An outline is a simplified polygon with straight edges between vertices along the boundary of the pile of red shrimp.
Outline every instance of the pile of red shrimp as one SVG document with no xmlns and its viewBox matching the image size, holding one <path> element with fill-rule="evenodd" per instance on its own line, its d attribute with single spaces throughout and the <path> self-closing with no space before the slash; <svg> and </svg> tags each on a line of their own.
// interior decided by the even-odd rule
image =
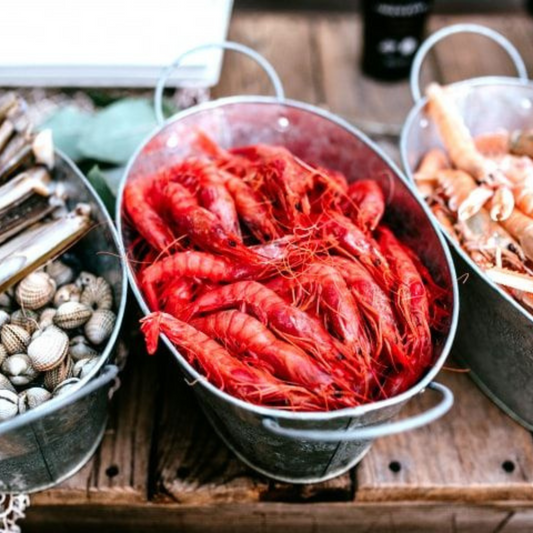
<svg viewBox="0 0 533 533">
<path fill-rule="evenodd" d="M 301 411 L 333 410 L 371 402 L 397 395 L 415 384 L 433 363 L 433 338 L 449 317 L 447 291 L 439 287 L 411 249 L 397 239 L 392 231 L 381 222 L 385 209 L 384 193 L 375 181 L 365 180 L 349 184 L 341 173 L 307 164 L 282 147 L 259 145 L 223 150 L 203 135 L 198 136 L 204 156 L 186 159 L 150 175 L 138 176 L 124 188 L 124 208 L 130 226 L 138 235 L 128 251 L 141 289 L 152 313 L 141 322 L 150 354 L 156 350 L 160 333 L 166 335 L 188 361 L 215 386 L 234 396 L 254 404 Z"/>
</svg>

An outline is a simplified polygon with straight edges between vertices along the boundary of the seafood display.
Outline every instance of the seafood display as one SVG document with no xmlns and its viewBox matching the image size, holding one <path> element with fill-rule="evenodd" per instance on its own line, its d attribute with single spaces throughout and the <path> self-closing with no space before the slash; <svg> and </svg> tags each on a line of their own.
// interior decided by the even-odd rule
<svg viewBox="0 0 533 533">
<path fill-rule="evenodd" d="M 311 165 L 280 146 L 256 145 L 224 150 L 200 132 L 197 141 L 203 155 L 186 159 L 150 174 L 139 174 L 126 185 L 123 196 L 125 214 L 132 237 L 126 252 L 151 313 L 141 321 L 149 352 L 155 352 L 160 334 L 164 334 L 196 369 L 218 388 L 250 403 L 296 411 L 326 411 L 365 404 L 394 396 L 414 386 L 434 363 L 434 348 L 450 314 L 448 289 L 439 286 L 413 250 L 396 236 L 387 218 L 385 194 L 372 176 L 350 184 L 340 172 Z"/>
<path fill-rule="evenodd" d="M 53 397 L 65 393 L 87 375 L 98 362 L 100 354 L 115 325 L 116 316 L 112 310 L 114 305 L 111 287 L 105 279 L 85 271 L 76 272 L 76 259 L 70 256 L 71 263 L 66 262 L 67 256 L 62 260 L 56 260 L 31 273 L 8 291 L 0 294 L 0 421 L 34 408 Z"/>
<path fill-rule="evenodd" d="M 529 310 L 533 309 L 533 131 L 497 131 L 473 137 L 466 126 L 448 90 L 436 84 L 431 84 L 427 90 L 427 115 L 436 125 L 445 149 L 434 148 L 424 155 L 414 176 L 418 189 L 449 236 L 462 247 L 489 278 Z"/>
</svg>

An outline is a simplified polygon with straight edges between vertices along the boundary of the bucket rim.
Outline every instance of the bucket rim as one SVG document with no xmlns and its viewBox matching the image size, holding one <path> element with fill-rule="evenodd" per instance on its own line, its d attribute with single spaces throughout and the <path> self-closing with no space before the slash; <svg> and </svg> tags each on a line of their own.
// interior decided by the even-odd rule
<svg viewBox="0 0 533 533">
<path fill-rule="evenodd" d="M 453 249 L 484 282 L 517 311 L 528 320 L 533 323 L 533 312 L 529 311 L 488 277 L 484 272 L 456 242 L 444 230 L 430 209 L 429 214 L 434 224 L 444 236 L 447 242 Z M 414 183 L 414 173 L 408 160 L 408 136 L 421 116 L 428 100 L 425 95 L 411 109 L 402 128 L 400 140 L 400 155 L 405 174 L 412 184 L 419 201 L 427 205 L 425 201 L 420 195 Z M 484 76 L 459 81 L 445 86 L 454 89 L 463 89 L 503 86 L 526 89 L 533 91 L 533 83 L 512 77 L 502 76 Z"/>
<path fill-rule="evenodd" d="M 242 95 L 216 99 L 193 106 L 174 115 L 153 130 L 141 143 L 126 165 L 118 190 L 115 217 L 121 248 L 122 257 L 127 258 L 124 246 L 122 218 L 124 189 L 132 168 L 145 146 L 168 126 L 194 114 L 236 104 L 252 104 L 273 105 L 290 108 L 316 115 L 333 123 L 361 141 L 381 158 L 394 174 L 406 187 L 425 214 L 436 235 L 445 258 L 451 281 L 453 307 L 449 330 L 444 341 L 441 354 L 423 378 L 413 386 L 399 395 L 372 403 L 330 411 L 311 412 L 307 411 L 297 412 L 255 405 L 235 397 L 221 390 L 211 383 L 191 365 L 187 361 L 164 335 L 160 336 L 167 347 L 177 361 L 195 381 L 219 399 L 239 408 L 261 416 L 294 421 L 327 421 L 339 418 L 348 418 L 360 417 L 369 413 L 385 409 L 405 402 L 425 389 L 442 367 L 451 349 L 456 332 L 458 321 L 459 307 L 458 288 L 454 265 L 448 247 L 438 227 L 430 216 L 429 208 L 417 196 L 414 186 L 403 174 L 401 170 L 383 150 L 356 127 L 329 111 L 307 103 L 290 99 L 280 99 L 270 96 Z M 145 316 L 151 313 L 136 283 L 130 263 L 126 259 L 127 276 L 133 292 Z"/>
</svg>

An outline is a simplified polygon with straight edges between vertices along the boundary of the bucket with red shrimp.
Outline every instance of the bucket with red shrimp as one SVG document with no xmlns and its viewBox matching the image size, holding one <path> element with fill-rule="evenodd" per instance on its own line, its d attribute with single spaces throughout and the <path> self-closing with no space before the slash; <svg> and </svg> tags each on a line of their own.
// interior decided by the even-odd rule
<svg viewBox="0 0 533 533">
<path fill-rule="evenodd" d="M 139 150 L 128 166 L 121 190 L 117 218 L 134 292 L 147 316 L 140 323 L 150 352 L 156 352 L 160 336 L 176 358 L 211 422 L 229 447 L 247 464 L 273 478 L 295 482 L 310 482 L 334 477 L 357 463 L 376 437 L 419 427 L 444 414 L 452 404 L 451 391 L 432 381 L 450 350 L 457 316 L 455 276 L 445 244 L 395 166 L 364 136 L 336 116 L 307 104 L 286 100 L 273 70 L 268 70 L 278 89 L 277 97 L 233 97 L 202 104 L 170 118 Z M 389 422 L 407 401 L 428 386 L 443 397 L 433 408 L 408 419 Z M 223 46 L 243 52 L 242 46 L 227 43 Z"/>
</svg>

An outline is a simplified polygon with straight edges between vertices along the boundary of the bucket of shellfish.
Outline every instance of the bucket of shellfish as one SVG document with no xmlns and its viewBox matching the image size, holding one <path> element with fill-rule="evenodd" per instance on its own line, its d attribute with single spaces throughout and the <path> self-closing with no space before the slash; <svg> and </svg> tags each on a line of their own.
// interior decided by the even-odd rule
<svg viewBox="0 0 533 533">
<path fill-rule="evenodd" d="M 460 284 L 461 311 L 454 353 L 470 370 L 471 377 L 494 402 L 525 427 L 533 430 L 533 396 L 530 385 L 533 378 L 533 362 L 531 355 L 533 312 L 533 87 L 529 81 L 524 63 L 514 46 L 501 35 L 483 26 L 464 24 L 447 27 L 430 36 L 420 49 L 414 61 L 411 76 L 411 88 L 415 104 L 407 119 L 401 136 L 401 156 L 406 173 L 415 184 L 419 195 L 430 208 L 433 222 L 439 225 L 452 248 L 458 276 L 463 280 Z M 420 70 L 426 54 L 435 44 L 452 35 L 464 32 L 486 36 L 502 46 L 516 66 L 518 77 L 489 77 L 470 79 L 442 87 L 434 83 L 428 85 L 423 98 L 419 86 Z"/>
<path fill-rule="evenodd" d="M 66 156 L 54 150 L 49 131 L 35 132 L 26 119 L 24 101 L 9 92 L 0 101 L 0 493 L 34 492 L 55 485 L 81 468 L 95 451 L 104 433 L 110 396 L 114 388 L 118 368 L 111 363 L 125 305 L 127 285 L 124 268 L 120 261 L 118 242 L 112 221 L 98 196 L 77 168 Z"/>
<path fill-rule="evenodd" d="M 223 440 L 244 463 L 272 478 L 298 483 L 319 481 L 341 474 L 361 460 L 375 438 L 421 427 L 442 415 L 452 406 L 453 396 L 446 387 L 433 381 L 450 349 L 458 314 L 455 272 L 443 238 L 397 168 L 382 151 L 356 129 L 335 115 L 306 103 L 286 99 L 278 75 L 264 58 L 241 44 L 227 42 L 201 46 L 187 53 L 220 48 L 241 52 L 256 60 L 272 81 L 276 96 L 242 96 L 225 98 L 197 105 L 165 121 L 160 107 L 165 79 L 186 54 L 164 73 L 156 88 L 155 103 L 161 126 L 143 143 L 128 165 L 119 192 L 117 222 L 133 290 L 146 316 L 141 325 L 150 352 L 156 351 L 160 337 L 180 365 L 203 410 Z M 426 389 L 436 400 L 427 411 L 392 422 L 405 404 Z"/>
</svg>

